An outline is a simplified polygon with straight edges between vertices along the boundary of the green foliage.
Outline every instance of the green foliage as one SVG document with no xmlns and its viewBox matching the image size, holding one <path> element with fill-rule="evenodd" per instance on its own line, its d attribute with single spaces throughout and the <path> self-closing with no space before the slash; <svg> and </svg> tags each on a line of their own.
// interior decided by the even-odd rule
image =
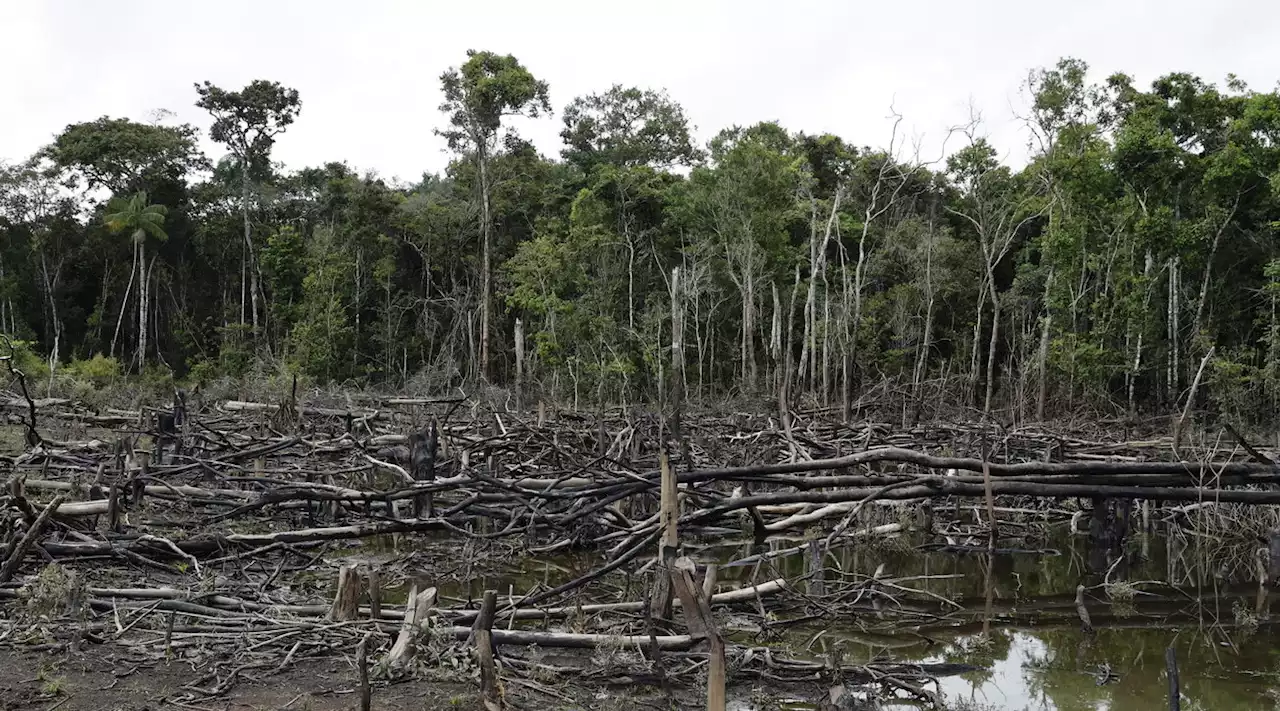
<svg viewBox="0 0 1280 711">
<path fill-rule="evenodd" d="M 76 379 L 87 381 L 99 386 L 106 385 L 121 376 L 123 371 L 121 364 L 117 359 L 100 354 L 96 354 L 87 360 L 74 359 L 61 368 L 61 373 Z"/>
<path fill-rule="evenodd" d="M 352 277 L 356 265 L 351 255 L 341 248 L 332 230 L 324 229 L 318 231 L 307 256 L 308 271 L 302 285 L 303 300 L 300 320 L 292 331 L 289 340 L 292 362 L 302 373 L 324 380 L 343 380 L 361 375 L 362 365 L 356 351 L 356 334 L 352 309 Z"/>
<path fill-rule="evenodd" d="M 1241 418 L 1266 418 L 1280 391 L 1280 92 L 1252 90 L 1233 77 L 1219 86 L 1187 73 L 1170 73 L 1145 86 L 1120 73 L 1096 85 L 1085 62 L 1069 58 L 1029 73 L 1025 111 L 1033 148 L 1026 166 L 1012 166 L 976 124 L 962 130 L 967 143 L 936 168 L 905 157 L 901 137 L 805 135 L 771 122 L 724 128 L 698 146 L 683 108 L 666 92 L 613 84 L 574 98 L 561 113 L 562 153 L 549 159 L 512 130 L 512 117 L 541 118 L 551 111 L 549 86 L 512 55 L 473 50 L 444 74 L 441 131 L 454 157 L 444 172 L 401 185 L 337 162 L 288 171 L 271 162 L 272 149 L 301 115 L 298 91 L 262 79 L 233 92 L 203 81 L 194 99 L 212 118 L 210 137 L 231 152 L 213 166 L 204 161 L 191 126 L 146 125 L 107 117 L 70 125 L 32 159 L 0 169 L 0 330 L 22 341 L 16 363 L 38 381 L 52 355 L 69 382 L 102 384 L 117 378 L 122 364 L 159 384 L 176 377 L 208 381 L 292 370 L 316 381 L 399 380 L 450 390 L 482 375 L 500 387 L 514 376 L 516 320 L 525 338 L 524 381 L 547 397 L 622 400 L 664 398 L 673 375 L 673 340 L 682 344 L 687 391 L 695 397 L 751 393 L 834 405 L 846 389 L 855 399 L 876 381 L 918 410 L 990 390 L 991 408 L 1025 421 L 1042 401 L 1049 417 L 1079 409 L 1159 412 L 1181 402 L 1206 351 L 1216 349 L 1198 405 Z M 683 331 L 673 334 L 672 273 L 679 271 Z M 87 188 L 115 194 L 105 206 Z"/>
<path fill-rule="evenodd" d="M 1203 387 L 1213 408 L 1235 423 L 1264 421 L 1269 408 L 1267 402 L 1257 397 L 1264 380 L 1263 374 L 1247 361 L 1251 355 L 1243 350 L 1216 355 L 1209 364 Z"/>
<path fill-rule="evenodd" d="M 628 168 L 643 166 L 659 168 L 693 164 L 699 160 L 700 152 L 693 144 L 682 107 L 663 92 L 614 85 L 608 92 L 577 97 L 566 107 L 563 117 L 564 127 L 561 136 L 566 145 L 564 159 L 581 166 L 585 173 L 600 165 Z"/>
<path fill-rule="evenodd" d="M 305 245 L 302 233 L 291 226 L 284 226 L 269 236 L 261 254 L 261 261 L 267 286 L 272 296 L 270 310 L 276 326 L 287 331 L 299 318 L 302 305 L 304 281 L 307 273 Z"/>
<path fill-rule="evenodd" d="M 240 91 L 228 91 L 207 82 L 195 85 L 199 98 L 196 105 L 210 113 L 215 118 L 209 134 L 213 140 L 227 145 L 242 164 L 250 166 L 250 174 L 261 178 L 269 169 L 268 158 L 276 136 L 286 130 L 299 115 L 301 104 L 298 91 L 267 80 L 254 80 Z"/>
<path fill-rule="evenodd" d="M 161 240 L 167 239 L 164 224 L 167 209 L 164 205 L 150 204 L 146 191 L 140 191 L 127 198 L 119 197 L 113 198 L 107 207 L 107 214 L 103 217 L 103 221 L 109 231 L 115 234 L 127 234 L 135 243 L 142 242 L 148 236 Z"/>
<path fill-rule="evenodd" d="M 468 50 L 466 62 L 459 68 L 452 68 L 440 76 L 445 100 L 439 109 L 448 116 L 452 128 L 440 132 L 454 150 L 463 151 L 487 146 L 497 133 L 504 117 L 515 115 L 534 117 L 551 112 L 547 82 L 538 80 L 513 56 L 484 51 Z"/>
<path fill-rule="evenodd" d="M 137 123 L 126 119 L 113 119 L 105 116 L 94 121 L 69 125 L 43 153 L 58 166 L 82 176 L 89 187 L 103 187 L 115 193 L 123 193 L 156 188 L 166 181 L 182 181 L 188 173 L 208 167 L 207 161 L 197 146 L 197 130 L 186 123 L 175 127 Z"/>
<path fill-rule="evenodd" d="M 11 342 L 12 348 L 12 367 L 25 375 L 29 382 L 47 378 L 50 374 L 48 361 L 35 350 L 36 344 L 30 341 L 16 340 Z M 0 367 L 0 374 L 7 378 L 9 373 L 7 367 Z"/>
</svg>

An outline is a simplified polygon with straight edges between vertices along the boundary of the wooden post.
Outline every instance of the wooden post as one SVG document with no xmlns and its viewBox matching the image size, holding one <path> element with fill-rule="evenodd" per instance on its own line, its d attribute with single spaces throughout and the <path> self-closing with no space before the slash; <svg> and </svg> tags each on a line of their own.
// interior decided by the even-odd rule
<svg viewBox="0 0 1280 711">
<path fill-rule="evenodd" d="M 145 480 L 149 474 L 150 452 L 146 451 L 141 451 L 137 453 L 136 459 L 138 466 L 137 472 L 131 480 L 131 490 L 132 500 L 131 502 L 134 507 L 141 505 L 145 494 Z"/>
<path fill-rule="evenodd" d="M 361 711 L 371 711 L 371 688 L 369 680 L 369 672 L 367 655 L 369 642 L 374 632 L 367 632 L 357 647 L 356 662 L 359 676 L 360 706 Z"/>
<path fill-rule="evenodd" d="M 726 711 L 726 668 L 723 639 L 719 635 L 708 601 L 701 588 L 694 583 L 693 577 L 696 567 L 692 560 L 682 556 L 674 562 L 670 570 L 672 586 L 681 600 L 683 615 L 691 636 L 705 638 L 709 645 L 709 662 L 706 711 Z"/>
<path fill-rule="evenodd" d="M 108 504 L 108 521 L 110 530 L 115 533 L 121 533 L 120 514 L 120 488 L 117 484 L 113 483 L 109 487 Z"/>
<path fill-rule="evenodd" d="M 175 448 L 175 454 L 184 455 L 190 440 L 190 426 L 186 403 L 186 394 L 185 390 L 179 389 L 175 392 L 175 401 L 174 412 L 176 424 L 178 425 L 178 442 Z"/>
<path fill-rule="evenodd" d="M 989 550 L 994 550 L 998 534 L 997 530 L 998 524 L 995 513 L 991 474 L 988 460 L 989 456 L 986 439 L 984 434 L 982 445 L 982 469 L 984 481 L 986 504 L 989 526 Z"/>
<path fill-rule="evenodd" d="M 1268 579 L 1273 585 L 1280 580 L 1280 529 L 1275 529 L 1270 532 L 1268 540 L 1269 545 L 1268 568 Z"/>
<path fill-rule="evenodd" d="M 379 571 L 375 568 L 370 568 L 368 575 L 368 590 L 370 603 L 371 617 L 375 621 L 380 619 L 381 615 L 381 584 Z"/>
<path fill-rule="evenodd" d="M 660 464 L 661 486 L 660 492 L 661 500 L 660 523 L 662 534 L 660 548 L 664 550 L 668 549 L 674 554 L 679 544 L 678 528 L 679 510 L 677 479 L 666 452 L 661 452 L 660 457 Z"/>
<path fill-rule="evenodd" d="M 498 680 L 492 640 L 492 627 L 495 615 L 497 590 L 485 590 L 481 609 L 475 624 L 474 633 L 477 650 L 479 655 L 481 691 L 486 708 L 497 709 L 502 708 L 501 694 L 498 688 Z"/>
<path fill-rule="evenodd" d="M 1180 692 L 1179 677 L 1176 658 L 1176 653 L 1173 645 L 1166 648 L 1165 655 L 1169 694 L 1168 701 L 1170 711 L 1180 711 Z"/>
<path fill-rule="evenodd" d="M 663 620 L 671 618 L 671 606 L 672 592 L 670 578 L 668 572 L 670 564 L 675 560 L 679 542 L 677 525 L 679 516 L 678 494 L 676 476 L 670 464 L 666 451 L 659 454 L 661 473 L 659 523 L 661 534 L 659 545 L 654 587 L 651 593 L 651 609 L 654 617 Z"/>
<path fill-rule="evenodd" d="M 176 617 L 176 612 L 171 612 L 168 616 L 164 641 L 165 649 L 165 659 L 172 659 L 172 637 L 174 629 Z"/>
<path fill-rule="evenodd" d="M 434 418 L 424 431 L 411 433 L 408 438 L 411 474 L 416 481 L 435 481 L 435 466 L 439 440 L 437 427 Z M 434 492 L 427 492 L 414 498 L 414 518 L 422 518 L 424 511 L 428 517 L 434 517 Z"/>
<path fill-rule="evenodd" d="M 806 563 L 806 574 L 808 582 L 808 595 L 816 597 L 824 596 L 823 563 L 823 554 L 821 542 L 816 539 L 811 539 L 808 544 Z"/>
<path fill-rule="evenodd" d="M 337 583 L 337 589 L 327 618 L 332 621 L 349 621 L 358 618 L 358 606 L 360 594 L 360 578 L 357 565 L 345 565 L 340 568 Z"/>
</svg>

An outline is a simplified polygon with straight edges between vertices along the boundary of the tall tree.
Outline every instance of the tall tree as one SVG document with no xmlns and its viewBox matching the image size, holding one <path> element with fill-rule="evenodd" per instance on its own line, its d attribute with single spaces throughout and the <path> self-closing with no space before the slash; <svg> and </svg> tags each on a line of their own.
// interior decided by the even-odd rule
<svg viewBox="0 0 1280 711">
<path fill-rule="evenodd" d="M 115 234 L 127 234 L 134 245 L 134 260 L 130 278 L 130 287 L 136 278 L 139 284 L 138 313 L 138 335 L 136 361 L 138 371 L 142 372 L 146 351 L 148 330 L 147 315 L 149 308 L 149 286 L 151 271 L 146 259 L 146 240 L 148 235 L 162 241 L 168 237 L 163 227 L 167 210 L 163 205 L 149 204 L 147 192 L 139 192 L 130 197 L 117 197 L 110 202 L 103 220 L 108 229 Z M 122 322 L 124 305 L 128 299 L 128 288 L 122 307 Z M 119 320 L 116 331 L 118 336 Z M 112 347 L 114 351 L 115 336 Z"/>
<path fill-rule="evenodd" d="M 191 172 L 208 168 L 208 162 L 196 144 L 197 130 L 189 125 L 171 126 L 142 124 L 126 119 L 104 117 L 94 121 L 72 124 L 66 127 L 42 153 L 60 167 L 81 176 L 89 188 L 104 188 L 115 194 L 126 194 L 141 190 L 156 191 L 164 181 L 183 181 Z"/>
<path fill-rule="evenodd" d="M 982 400 L 983 412 L 989 414 L 992 406 L 995 383 L 996 354 L 1000 341 L 1001 318 L 1003 305 L 997 278 L 997 269 L 1010 253 L 1018 236 L 1028 224 L 1042 215 L 1045 207 L 1040 190 L 1042 183 L 1038 177 L 1015 173 L 998 162 L 995 149 L 985 138 L 977 137 L 970 129 L 968 145 L 949 158 L 947 164 L 948 171 L 960 191 L 960 201 L 946 209 L 963 220 L 976 236 L 981 250 L 985 286 L 992 313 L 991 332 L 987 348 L 985 390 Z M 975 353 L 977 335 L 981 330 L 981 309 L 975 327 Z"/>
<path fill-rule="evenodd" d="M 200 98 L 195 105 L 208 111 L 215 118 L 209 134 L 215 141 L 225 144 L 237 159 L 240 181 L 244 244 L 244 271 L 248 273 L 252 323 L 255 335 L 259 333 L 260 267 L 257 262 L 252 235 L 250 215 L 251 181 L 260 180 L 270 173 L 270 155 L 276 136 L 284 132 L 298 116 L 301 106 L 298 90 L 265 80 L 255 80 L 240 91 L 227 91 L 207 81 L 195 86 Z M 244 323 L 244 304 L 242 299 L 240 322 Z"/>
<path fill-rule="evenodd" d="M 607 92 L 576 97 L 566 108 L 563 116 L 564 128 L 560 134 L 566 145 L 563 154 L 565 159 L 582 167 L 585 173 L 601 163 L 622 167 L 646 166 L 658 169 L 692 165 L 701 159 L 701 152 L 693 145 L 687 119 L 682 107 L 663 91 L 645 90 L 615 85 Z"/>
<path fill-rule="evenodd" d="M 447 141 L 450 149 L 473 156 L 479 175 L 481 250 L 481 318 L 479 338 L 479 372 L 489 378 L 492 295 L 491 235 L 492 231 L 490 161 L 497 148 L 504 119 L 513 116 L 535 117 L 551 110 L 548 83 L 537 79 L 513 56 L 484 51 L 467 50 L 468 59 L 461 67 L 449 69 L 440 77 L 445 100 L 439 109 L 448 115 L 449 127 L 438 131 Z"/>
</svg>

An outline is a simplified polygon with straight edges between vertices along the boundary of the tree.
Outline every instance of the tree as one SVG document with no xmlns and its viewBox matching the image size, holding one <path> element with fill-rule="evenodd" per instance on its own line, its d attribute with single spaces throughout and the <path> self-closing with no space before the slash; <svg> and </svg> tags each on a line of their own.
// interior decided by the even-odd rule
<svg viewBox="0 0 1280 711">
<path fill-rule="evenodd" d="M 0 226 L 7 222 L 25 233 L 42 291 L 45 314 L 45 335 L 50 341 L 48 355 L 51 368 L 56 367 L 61 355 L 65 325 L 59 295 L 65 265 L 71 259 L 75 243 L 83 238 L 74 217 L 75 204 L 58 183 L 58 170 L 38 155 L 21 164 L 10 167 L 0 166 Z M 17 266 L 0 259 L 0 281 L 4 282 L 7 299 L 0 308 L 0 327 L 6 327 L 11 335 L 16 329 L 10 281 Z M 6 242 L 12 243 L 17 235 L 11 232 Z"/>
<path fill-rule="evenodd" d="M 489 377 L 492 294 L 491 239 L 492 222 L 491 203 L 490 161 L 497 148 L 504 119 L 513 116 L 535 117 L 551 110 L 547 83 L 537 79 L 511 55 L 499 55 L 494 52 L 467 50 L 468 59 L 460 68 L 451 68 L 440 77 L 445 98 L 440 110 L 448 115 L 449 127 L 436 132 L 446 139 L 450 149 L 473 156 L 479 175 L 481 251 L 481 322 L 479 328 L 479 369 L 482 376 Z"/>
<path fill-rule="evenodd" d="M 104 116 L 94 121 L 68 125 L 42 153 L 61 168 L 77 174 L 84 179 L 89 188 L 104 188 L 115 194 L 127 194 L 140 190 L 155 191 L 164 181 L 182 181 L 189 173 L 209 167 L 208 162 L 197 146 L 197 131 L 189 125 L 167 126 L 142 124 L 121 118 L 114 119 Z"/>
<path fill-rule="evenodd" d="M 259 331 L 260 266 L 257 261 L 252 236 L 250 217 L 250 186 L 252 180 L 261 180 L 270 173 L 270 152 L 276 136 L 284 132 L 299 115 L 301 104 L 298 91 L 267 80 L 255 80 L 240 91 L 226 91 L 207 81 L 195 86 L 200 98 L 195 105 L 208 111 L 215 118 L 209 134 L 214 140 L 227 146 L 237 160 L 240 180 L 244 243 L 244 271 L 248 272 L 252 322 L 255 335 Z M 241 323 L 244 323 L 244 302 L 241 306 Z"/>
<path fill-rule="evenodd" d="M 761 285 L 770 285 L 794 264 L 797 256 L 791 240 L 793 223 L 800 217 L 796 200 L 802 177 L 803 156 L 796 154 L 794 140 L 783 128 L 772 122 L 722 131 L 711 143 L 712 166 L 694 169 L 681 203 L 682 220 L 697 240 L 692 250 L 702 259 L 716 258 L 726 276 L 738 291 L 741 307 L 736 339 L 742 383 L 753 390 L 759 381 L 759 363 L 756 354 L 758 312 L 762 294 Z"/>
<path fill-rule="evenodd" d="M 566 145 L 563 155 L 566 160 L 577 165 L 588 173 L 597 165 L 604 164 L 627 168 L 646 166 L 658 169 L 693 165 L 701 159 L 701 152 L 693 145 L 687 120 L 682 107 L 664 92 L 614 85 L 608 92 L 577 97 L 565 109 L 563 118 L 564 128 L 560 134 Z"/>
<path fill-rule="evenodd" d="M 985 289 L 992 311 L 991 333 L 987 349 L 985 391 L 982 401 L 984 413 L 990 414 L 994 390 L 996 357 L 1000 334 L 1002 304 L 995 270 L 1009 254 L 1023 228 L 1043 214 L 1044 204 L 1038 191 L 1040 184 L 1036 178 L 1025 175 L 1015 175 L 1008 167 L 999 165 L 995 150 L 985 138 L 975 136 L 970 128 L 968 135 L 970 143 L 947 160 L 948 171 L 960 193 L 960 198 L 956 205 L 947 207 L 948 212 L 959 217 L 972 229 L 978 240 L 983 260 Z M 975 348 L 982 321 L 980 309 L 975 328 Z"/>
<path fill-rule="evenodd" d="M 114 348 L 123 317 L 123 311 L 133 282 L 136 277 L 139 283 L 138 314 L 138 336 L 136 362 L 139 372 L 142 371 L 146 352 L 148 328 L 147 319 L 149 304 L 149 283 L 151 275 L 150 267 L 146 259 L 146 240 L 148 235 L 162 241 L 168 238 L 163 226 L 168 209 L 161 205 L 149 204 L 147 192 L 139 192 L 128 198 L 117 197 L 110 202 L 103 220 L 108 230 L 115 234 L 127 234 L 134 244 L 134 261 L 121 312 L 112 341 L 111 354 L 114 355 Z"/>
</svg>

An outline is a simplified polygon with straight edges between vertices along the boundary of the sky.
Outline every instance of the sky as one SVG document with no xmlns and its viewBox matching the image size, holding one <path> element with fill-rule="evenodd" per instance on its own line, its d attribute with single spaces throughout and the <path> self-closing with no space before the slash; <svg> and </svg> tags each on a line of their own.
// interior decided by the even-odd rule
<svg viewBox="0 0 1280 711">
<path fill-rule="evenodd" d="M 1263 0 L 1083 0 L 1053 4 L 1006 0 L 905 0 L 872 2 L 827 0 L 649 0 L 645 2 L 490 0 L 483 3 L 400 0 L 219 0 L 0 0 L 0 161 L 21 161 L 69 124 L 106 115 L 148 121 L 161 108 L 207 132 L 210 118 L 195 106 L 194 84 L 206 80 L 232 90 L 257 79 L 273 80 L 300 90 L 302 115 L 277 142 L 274 157 L 292 169 L 336 160 L 378 175 L 412 181 L 446 166 L 449 156 L 433 129 L 443 126 L 439 74 L 465 61 L 468 48 L 510 53 L 550 86 L 555 117 L 519 123 L 518 130 L 548 156 L 559 155 L 560 109 L 576 96 L 607 90 L 613 83 L 666 90 L 684 106 L 701 144 L 725 127 L 775 119 L 792 131 L 835 133 L 853 144 L 885 147 L 891 139 L 891 107 L 902 116 L 901 148 L 926 160 L 939 157 L 948 128 L 967 122 L 972 106 L 982 115 L 984 131 L 1011 163 L 1024 160 L 1027 137 L 1017 117 L 1024 105 L 1027 73 L 1069 55 L 1088 62 L 1096 80 L 1121 70 L 1144 84 L 1170 71 L 1188 71 L 1220 84 L 1233 72 L 1259 90 L 1271 90 L 1280 78 L 1280 53 L 1273 50 L 1280 29 L 1280 4 Z M 215 159 L 226 152 L 205 138 L 205 150 Z"/>
</svg>

